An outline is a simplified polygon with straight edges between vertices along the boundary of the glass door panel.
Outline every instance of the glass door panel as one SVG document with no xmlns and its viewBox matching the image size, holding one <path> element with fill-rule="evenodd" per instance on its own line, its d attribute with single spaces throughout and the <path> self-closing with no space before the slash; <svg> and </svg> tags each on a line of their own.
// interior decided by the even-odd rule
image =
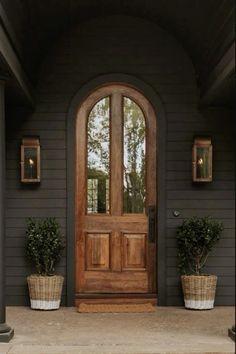
<svg viewBox="0 0 236 354">
<path fill-rule="evenodd" d="M 110 193 L 109 191 L 110 165 L 110 101 L 109 97 L 105 97 L 95 104 L 89 115 L 87 125 L 87 213 L 109 213 L 110 206 L 109 205 Z"/>
<path fill-rule="evenodd" d="M 123 96 L 123 114 L 124 116 L 123 121 L 123 166 L 123 213 L 145 213 L 145 205 L 146 189 L 145 185 L 146 163 L 146 154 L 145 131 L 145 119 L 142 111 L 136 103 L 129 98 Z"/>
</svg>

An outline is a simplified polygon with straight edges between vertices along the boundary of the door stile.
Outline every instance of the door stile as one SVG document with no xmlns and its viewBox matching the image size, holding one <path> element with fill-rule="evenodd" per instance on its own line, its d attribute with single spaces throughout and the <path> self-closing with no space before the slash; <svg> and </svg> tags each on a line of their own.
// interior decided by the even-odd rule
<svg viewBox="0 0 236 354">
<path fill-rule="evenodd" d="M 122 133 L 122 95 L 118 92 L 114 92 L 111 98 L 111 157 L 110 161 L 111 165 L 111 215 L 114 216 L 118 215 L 118 216 L 122 215 L 122 191 L 123 187 L 122 174 L 123 156 L 122 141 L 123 140 Z"/>
<path fill-rule="evenodd" d="M 80 115 L 77 120 L 76 129 L 76 154 L 77 158 L 76 171 L 76 196 L 75 194 L 76 202 L 76 233 L 76 251 L 77 255 L 76 259 L 76 263 L 77 275 L 80 270 L 81 276 L 76 278 L 76 289 L 77 293 L 83 286 L 84 282 L 84 276 L 85 264 L 84 260 L 85 248 L 85 236 L 83 230 L 83 222 L 85 213 L 86 199 L 84 196 L 86 195 L 86 180 L 87 182 L 86 173 L 86 157 L 87 149 L 84 147 L 87 146 L 86 131 L 87 120 L 86 118 L 88 110 L 84 104 L 80 110 Z"/>
<path fill-rule="evenodd" d="M 123 188 L 122 173 L 123 151 L 122 146 L 123 135 L 122 126 L 123 117 L 122 112 L 122 96 L 120 92 L 114 92 L 111 97 L 111 156 L 110 163 L 111 179 L 110 177 L 111 185 L 111 208 L 110 212 L 112 217 L 122 215 L 122 192 Z M 114 228 L 111 237 L 111 252 L 113 256 L 112 259 L 111 269 L 114 271 L 120 272 L 122 267 L 121 260 L 121 253 L 117 251 L 121 249 L 121 238 L 119 229 Z"/>
<path fill-rule="evenodd" d="M 156 140 L 156 117 L 153 109 L 150 103 L 145 100 L 144 107 L 148 115 L 148 119 L 146 119 L 146 123 L 147 145 L 147 156 L 150 156 L 147 160 L 147 179 L 146 183 L 147 187 L 147 194 L 148 206 L 153 206 L 156 208 L 157 204 L 156 187 L 156 165 L 157 161 Z M 148 242 L 148 256 L 149 254 L 148 262 L 148 266 L 149 288 L 149 292 L 155 293 L 157 285 L 156 284 L 156 262 L 157 229 L 157 224 L 156 226 L 156 237 L 154 242 Z M 157 208 L 155 213 L 157 214 Z M 157 221 L 157 215 L 156 219 Z"/>
</svg>

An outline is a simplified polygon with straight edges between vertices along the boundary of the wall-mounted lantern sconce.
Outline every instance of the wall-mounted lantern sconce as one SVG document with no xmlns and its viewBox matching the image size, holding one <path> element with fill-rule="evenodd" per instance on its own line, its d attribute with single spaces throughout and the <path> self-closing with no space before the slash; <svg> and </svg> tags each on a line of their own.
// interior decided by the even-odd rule
<svg viewBox="0 0 236 354">
<path fill-rule="evenodd" d="M 39 138 L 37 137 L 25 137 L 22 139 L 21 150 L 21 182 L 24 183 L 39 183 L 40 181 L 40 145 Z"/>
<path fill-rule="evenodd" d="M 211 182 L 212 180 L 212 148 L 211 139 L 202 137 L 203 138 L 195 138 L 194 141 L 192 155 L 192 171 L 193 181 L 196 182 Z"/>
</svg>

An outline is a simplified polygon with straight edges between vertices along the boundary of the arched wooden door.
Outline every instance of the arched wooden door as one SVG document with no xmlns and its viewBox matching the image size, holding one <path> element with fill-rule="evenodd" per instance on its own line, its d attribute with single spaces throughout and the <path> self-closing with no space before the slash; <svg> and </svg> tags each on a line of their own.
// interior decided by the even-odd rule
<svg viewBox="0 0 236 354">
<path fill-rule="evenodd" d="M 133 88 L 117 84 L 113 84 L 98 89 L 87 97 L 79 109 L 76 124 L 76 253 L 76 299 L 105 297 L 120 298 L 155 297 L 156 291 L 156 239 L 155 235 L 156 177 L 156 118 L 152 106 L 142 94 Z"/>
</svg>

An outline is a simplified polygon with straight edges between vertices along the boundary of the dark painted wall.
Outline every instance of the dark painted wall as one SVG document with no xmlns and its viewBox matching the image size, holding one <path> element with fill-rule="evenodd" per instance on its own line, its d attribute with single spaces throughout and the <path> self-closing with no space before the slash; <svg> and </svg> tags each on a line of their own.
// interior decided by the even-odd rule
<svg viewBox="0 0 236 354">
<path fill-rule="evenodd" d="M 39 79 L 36 110 L 30 114 L 8 113 L 7 152 L 7 218 L 6 223 L 7 261 L 7 304 L 24 304 L 28 302 L 26 281 L 25 276 L 31 272 L 24 258 L 25 222 L 27 217 L 56 216 L 59 220 L 66 238 L 67 183 L 66 174 L 66 163 L 67 143 L 66 139 L 67 115 L 71 100 L 81 87 L 90 80 L 102 74 L 121 73 L 132 75 L 150 85 L 159 95 L 164 105 L 167 129 L 166 146 L 162 147 L 167 157 L 165 176 L 167 201 L 165 225 L 166 232 L 158 236 L 166 240 L 166 279 L 167 305 L 182 305 L 182 300 L 177 269 L 175 229 L 184 217 L 195 215 L 210 215 L 223 221 L 225 228 L 224 234 L 219 244 L 209 259 L 208 271 L 220 275 L 216 303 L 222 305 L 233 304 L 234 298 L 234 164 L 232 123 L 230 112 L 223 110 L 208 110 L 201 113 L 198 109 L 198 91 L 196 85 L 194 72 L 190 59 L 176 40 L 167 33 L 156 26 L 142 20 L 129 17 L 109 17 L 88 22 L 64 36 L 59 43 L 54 46 L 43 66 Z M 42 150 L 42 181 L 39 187 L 27 187 L 19 184 L 19 146 L 22 135 L 40 135 Z M 191 152 L 193 137 L 202 134 L 212 136 L 214 151 L 214 182 L 203 185 L 193 185 L 191 181 Z M 58 267 L 58 271 L 66 276 L 66 261 L 65 256 Z M 173 218 L 172 210 L 180 210 L 180 218 Z"/>
<path fill-rule="evenodd" d="M 199 81 L 204 84 L 211 71 L 235 39 L 235 2 L 231 0 L 224 1 L 220 0 L 192 0 L 189 7 L 189 0 L 171 0 L 159 1 L 155 0 L 115 1 L 87 0 L 56 0 L 56 7 L 54 1 L 48 1 L 47 6 L 41 1 L 17 0 L 13 1 L 5 0 L 0 0 L 0 2 L 5 10 L 19 42 L 14 41 L 18 52 L 32 81 L 34 81 L 40 64 L 42 60 L 42 54 L 50 48 L 53 41 L 59 38 L 65 29 L 76 23 L 80 23 L 86 19 L 112 14 L 123 14 L 140 17 L 160 24 L 167 29 L 188 49 L 199 77 Z"/>
</svg>

